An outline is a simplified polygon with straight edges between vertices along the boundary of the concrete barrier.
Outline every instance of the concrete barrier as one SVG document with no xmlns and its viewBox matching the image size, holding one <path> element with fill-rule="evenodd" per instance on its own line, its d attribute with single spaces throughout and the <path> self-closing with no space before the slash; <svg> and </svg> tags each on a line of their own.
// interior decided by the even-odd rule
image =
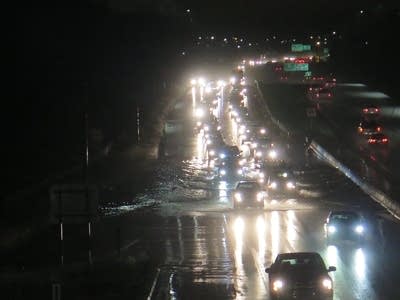
<svg viewBox="0 0 400 300">
<path fill-rule="evenodd" d="M 342 172 L 343 174 L 351 180 L 373 199 L 382 206 L 390 213 L 395 217 L 400 220 L 400 205 L 384 193 L 360 179 L 352 170 L 339 161 L 315 141 L 312 141 L 309 147 L 314 151 L 319 158 L 327 162 L 328 164 Z"/>
</svg>

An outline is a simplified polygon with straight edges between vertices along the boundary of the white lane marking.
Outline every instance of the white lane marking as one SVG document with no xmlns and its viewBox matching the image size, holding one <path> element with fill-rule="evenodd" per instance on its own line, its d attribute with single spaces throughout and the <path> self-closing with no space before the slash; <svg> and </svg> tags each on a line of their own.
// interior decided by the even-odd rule
<svg viewBox="0 0 400 300">
<path fill-rule="evenodd" d="M 156 285 L 157 284 L 160 273 L 160 268 L 157 268 L 157 271 L 154 279 L 152 285 L 151 289 L 147 298 L 147 300 L 151 300 L 155 289 Z"/>
<path fill-rule="evenodd" d="M 254 260 L 254 264 L 262 280 L 267 291 L 269 290 L 268 283 L 265 273 L 264 266 L 260 265 L 257 255 L 257 251 L 253 248 L 251 248 L 251 253 Z"/>
</svg>

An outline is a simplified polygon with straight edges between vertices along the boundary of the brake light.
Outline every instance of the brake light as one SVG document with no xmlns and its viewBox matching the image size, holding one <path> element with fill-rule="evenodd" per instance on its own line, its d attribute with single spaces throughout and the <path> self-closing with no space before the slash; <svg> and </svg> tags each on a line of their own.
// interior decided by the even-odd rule
<svg viewBox="0 0 400 300">
<path fill-rule="evenodd" d="M 379 112 L 379 109 L 377 108 L 375 108 L 375 112 Z"/>
<path fill-rule="evenodd" d="M 331 97 L 333 95 L 330 93 L 329 92 L 328 97 Z"/>
<path fill-rule="evenodd" d="M 364 113 L 367 113 L 368 111 L 367 107 L 366 109 L 365 107 L 363 110 Z"/>
<path fill-rule="evenodd" d="M 383 143 L 387 143 L 388 141 L 388 139 L 387 138 L 383 138 L 382 141 Z"/>
<path fill-rule="evenodd" d="M 378 133 L 379 132 L 383 129 L 379 126 L 377 128 Z"/>
</svg>

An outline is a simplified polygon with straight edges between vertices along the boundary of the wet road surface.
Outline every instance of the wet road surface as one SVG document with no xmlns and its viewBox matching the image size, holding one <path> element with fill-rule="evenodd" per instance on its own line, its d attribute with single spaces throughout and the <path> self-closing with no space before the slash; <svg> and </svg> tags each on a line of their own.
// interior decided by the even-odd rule
<svg viewBox="0 0 400 300">
<path fill-rule="evenodd" d="M 146 280 L 138 294 L 129 295 L 134 298 L 163 299 L 260 299 L 269 299 L 268 275 L 264 271 L 280 252 L 303 251 L 317 251 L 322 255 L 326 264 L 336 266 L 338 270 L 332 275 L 334 283 L 334 299 L 400 299 L 400 290 L 395 280 L 400 266 L 400 227 L 392 217 L 339 173 L 315 160 L 308 168 L 304 167 L 298 170 L 299 193 L 293 197 L 267 198 L 264 210 L 249 209 L 237 211 L 233 210 L 230 198 L 231 183 L 214 178 L 201 155 L 202 139 L 193 134 L 191 138 L 183 138 L 177 142 L 184 144 L 183 151 L 162 161 L 155 177 L 153 186 L 137 197 L 134 205 L 103 207 L 104 217 L 95 225 L 94 256 L 111 255 L 115 250 L 116 230 L 122 231 L 119 243 L 125 256 L 137 257 L 138 251 L 148 258 L 150 266 L 143 275 Z M 369 221 L 366 232 L 367 240 L 363 245 L 346 241 L 335 246 L 326 246 L 324 223 L 330 209 L 349 208 L 361 211 Z M 21 259 L 18 263 L 11 259 L 5 265 L 9 268 L 24 265 L 28 269 L 25 259 L 34 259 L 31 265 L 32 270 L 43 265 L 46 257 L 53 256 L 57 262 L 57 255 L 52 253 L 58 244 L 44 236 L 33 241 L 30 249 L 21 250 Z M 111 295 L 96 296 L 96 299 L 116 299 Z M 78 241 L 71 238 L 70 245 Z"/>
</svg>

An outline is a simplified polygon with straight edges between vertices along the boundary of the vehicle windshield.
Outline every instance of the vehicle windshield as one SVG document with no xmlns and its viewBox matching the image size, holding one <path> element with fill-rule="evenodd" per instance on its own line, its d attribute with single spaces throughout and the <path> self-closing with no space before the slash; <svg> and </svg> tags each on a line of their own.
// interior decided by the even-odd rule
<svg viewBox="0 0 400 300">
<path fill-rule="evenodd" d="M 278 268 L 278 269 L 282 270 L 299 269 L 312 269 L 325 270 L 325 265 L 321 258 L 317 256 L 305 256 L 303 257 L 287 257 L 281 259 L 276 263 Z"/>
<path fill-rule="evenodd" d="M 331 215 L 330 220 L 333 222 L 353 222 L 359 220 L 359 216 L 357 214 L 353 213 L 336 213 Z"/>
</svg>

